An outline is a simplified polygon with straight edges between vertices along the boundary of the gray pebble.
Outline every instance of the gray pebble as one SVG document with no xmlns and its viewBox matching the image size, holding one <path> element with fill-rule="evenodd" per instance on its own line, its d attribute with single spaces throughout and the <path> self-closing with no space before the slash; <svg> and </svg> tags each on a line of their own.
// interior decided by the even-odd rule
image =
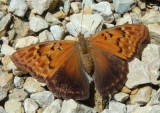
<svg viewBox="0 0 160 113">
<path fill-rule="evenodd" d="M 25 0 L 11 0 L 8 10 L 11 12 L 13 12 L 14 15 L 15 13 L 15 15 L 20 17 L 24 17 L 25 14 L 28 8 L 28 6 L 25 2 Z"/>
<path fill-rule="evenodd" d="M 118 13 L 123 14 L 129 10 L 130 10 L 132 4 L 133 5 L 134 4 L 134 0 L 113 0 L 114 8 L 115 6 L 115 11 Z"/>
<path fill-rule="evenodd" d="M 24 107 L 25 113 L 36 113 L 36 111 L 38 108 L 39 107 L 37 103 L 32 99 L 30 98 L 26 98 L 28 99 L 25 99 L 24 103 Z"/>
<path fill-rule="evenodd" d="M 51 26 L 50 29 L 51 32 L 55 40 L 61 40 L 63 38 L 64 34 L 64 29 L 61 27 L 57 25 L 53 25 L 55 26 Z"/>
<path fill-rule="evenodd" d="M 38 32 L 46 28 L 48 28 L 49 25 L 48 24 L 45 20 L 40 17 L 36 16 L 38 17 L 32 17 L 30 21 L 29 22 L 29 26 L 32 31 L 37 32 Z"/>
<path fill-rule="evenodd" d="M 43 109 L 47 107 L 53 102 L 55 97 L 54 96 L 50 91 L 41 91 L 43 92 L 39 92 L 37 93 L 31 94 L 31 98 L 36 101 L 39 105 L 39 106 L 43 108 Z"/>
<path fill-rule="evenodd" d="M 6 14 L 8 15 L 4 16 L 3 17 L 0 21 L 0 32 L 6 29 L 8 25 L 11 20 L 11 14 Z"/>
<path fill-rule="evenodd" d="M 82 18 L 82 14 L 75 14 L 70 17 L 70 22 L 66 24 L 67 29 L 69 33 L 76 37 L 80 32 L 85 35 L 83 36 L 85 37 L 89 37 L 90 35 L 95 33 L 96 32 L 101 31 L 103 23 L 104 23 L 104 21 L 102 17 L 96 14 L 84 14 L 83 16 L 83 20 Z"/>
</svg>

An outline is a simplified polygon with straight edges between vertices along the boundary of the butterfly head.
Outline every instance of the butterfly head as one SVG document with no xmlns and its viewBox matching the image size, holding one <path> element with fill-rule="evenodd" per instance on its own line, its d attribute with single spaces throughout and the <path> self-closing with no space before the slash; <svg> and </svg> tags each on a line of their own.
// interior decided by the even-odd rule
<svg viewBox="0 0 160 113">
<path fill-rule="evenodd" d="M 77 37 L 78 37 L 79 40 L 84 39 L 84 34 L 83 34 L 80 32 Z"/>
</svg>

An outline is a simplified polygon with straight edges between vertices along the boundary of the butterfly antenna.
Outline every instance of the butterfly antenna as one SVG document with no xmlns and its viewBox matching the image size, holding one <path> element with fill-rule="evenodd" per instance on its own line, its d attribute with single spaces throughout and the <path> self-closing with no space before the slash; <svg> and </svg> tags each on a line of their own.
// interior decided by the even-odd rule
<svg viewBox="0 0 160 113">
<path fill-rule="evenodd" d="M 74 27 L 76 32 L 77 32 L 77 36 L 79 32 L 77 28 L 73 23 L 74 22 L 70 21 Z"/>
<path fill-rule="evenodd" d="M 81 28 L 80 32 L 82 32 L 82 25 L 83 19 L 84 13 L 83 15 L 84 11 L 84 7 L 85 5 L 86 4 L 82 3 L 82 15 L 81 24 Z"/>
<path fill-rule="evenodd" d="M 91 34 L 92 25 L 94 24 L 94 22 L 93 20 L 90 28 L 90 36 Z"/>
</svg>

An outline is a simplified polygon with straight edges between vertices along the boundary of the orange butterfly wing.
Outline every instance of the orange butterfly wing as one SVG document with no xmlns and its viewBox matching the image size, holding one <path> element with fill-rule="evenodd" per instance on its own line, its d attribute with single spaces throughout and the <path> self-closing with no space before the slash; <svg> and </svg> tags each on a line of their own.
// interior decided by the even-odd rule
<svg viewBox="0 0 160 113">
<path fill-rule="evenodd" d="M 118 90 L 123 86 L 127 79 L 126 76 L 128 72 L 128 66 L 127 61 L 129 61 L 133 59 L 137 53 L 139 49 L 140 45 L 144 39 L 148 37 L 148 30 L 146 26 L 137 24 L 133 24 L 131 25 L 126 25 L 118 26 L 108 29 L 102 31 L 93 35 L 89 38 L 89 43 L 90 51 L 92 55 L 94 64 L 94 71 L 93 76 L 95 83 L 96 87 L 102 96 L 106 96 L 109 94 L 113 94 L 113 92 Z"/>
<path fill-rule="evenodd" d="M 93 56 L 94 65 L 95 67 L 94 66 L 93 80 L 94 78 L 95 85 L 99 92 L 103 97 L 107 96 L 108 94 L 112 94 L 116 91 L 118 90 L 123 86 L 127 79 L 126 76 L 128 73 L 128 63 L 125 61 L 121 59 L 120 59 L 113 55 L 102 50 L 98 49 L 95 47 L 91 49 L 91 52 Z"/>
<path fill-rule="evenodd" d="M 74 41 L 49 41 L 51 42 L 46 42 L 27 47 L 19 50 L 14 53 L 11 57 L 12 61 L 16 64 L 15 65 L 28 71 L 32 76 L 40 81 L 46 82 L 48 87 L 56 96 L 65 98 L 66 99 L 73 98 L 78 100 L 79 99 L 83 99 L 88 98 L 89 94 L 89 84 L 85 75 L 85 73 L 83 69 L 82 68 L 82 64 L 81 64 L 79 52 L 77 50 L 76 42 Z"/>
<path fill-rule="evenodd" d="M 135 57 L 143 40 L 149 36 L 148 28 L 146 26 L 139 24 L 127 24 L 129 25 L 125 25 L 117 26 L 104 30 L 93 35 L 89 38 L 89 43 L 90 41 L 91 46 L 98 48 L 99 48 L 116 56 L 120 58 L 125 60 L 130 61 Z"/>
</svg>

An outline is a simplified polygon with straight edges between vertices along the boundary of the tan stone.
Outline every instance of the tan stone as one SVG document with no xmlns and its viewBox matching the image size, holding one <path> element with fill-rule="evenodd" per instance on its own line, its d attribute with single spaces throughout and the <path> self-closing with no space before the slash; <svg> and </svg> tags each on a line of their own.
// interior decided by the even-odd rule
<svg viewBox="0 0 160 113">
<path fill-rule="evenodd" d="M 125 93 L 129 94 L 131 91 L 127 86 L 125 86 L 122 88 L 122 92 Z"/>
<path fill-rule="evenodd" d="M 132 90 L 130 94 L 133 95 L 135 95 L 137 92 L 139 88 L 136 88 Z"/>
</svg>

